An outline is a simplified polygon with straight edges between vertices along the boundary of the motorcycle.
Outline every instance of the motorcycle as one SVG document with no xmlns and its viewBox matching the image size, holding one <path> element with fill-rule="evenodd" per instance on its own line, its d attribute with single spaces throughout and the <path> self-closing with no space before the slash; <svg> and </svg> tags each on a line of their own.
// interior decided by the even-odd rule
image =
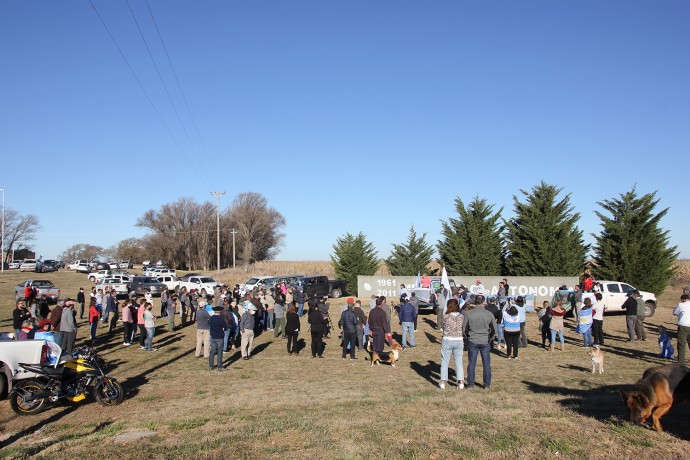
<svg viewBox="0 0 690 460">
<path fill-rule="evenodd" d="M 86 399 L 88 392 L 103 406 L 112 406 L 120 404 L 124 397 L 124 392 L 120 383 L 105 374 L 106 364 L 93 348 L 84 345 L 73 354 L 73 359 L 60 363 L 56 366 L 40 364 L 19 364 L 24 370 L 37 374 L 37 377 L 17 381 L 9 395 L 10 406 L 17 415 L 29 415 L 39 413 L 50 403 L 66 400 L 76 403 Z"/>
</svg>

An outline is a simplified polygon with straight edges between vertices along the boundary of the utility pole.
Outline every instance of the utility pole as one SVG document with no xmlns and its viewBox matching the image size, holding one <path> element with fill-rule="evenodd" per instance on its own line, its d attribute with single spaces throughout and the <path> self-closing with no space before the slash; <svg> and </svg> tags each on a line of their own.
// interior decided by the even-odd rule
<svg viewBox="0 0 690 460">
<path fill-rule="evenodd" d="M 216 196 L 217 200 L 217 271 L 220 272 L 220 232 L 219 219 L 220 215 L 219 206 L 219 202 L 220 196 L 225 195 L 225 192 L 210 192 L 211 194 Z"/>
<path fill-rule="evenodd" d="M 230 233 L 232 234 L 233 248 L 233 269 L 237 268 L 236 267 L 235 250 L 235 234 L 238 233 L 235 229 L 231 229 L 233 230 Z"/>
<path fill-rule="evenodd" d="M 1 267 L 1 271 L 4 275 L 4 267 L 6 258 L 5 255 L 5 192 L 4 188 L 0 190 L 2 193 L 2 233 L 1 237 L 2 237 L 0 253 L 2 259 L 0 263 Z"/>
</svg>

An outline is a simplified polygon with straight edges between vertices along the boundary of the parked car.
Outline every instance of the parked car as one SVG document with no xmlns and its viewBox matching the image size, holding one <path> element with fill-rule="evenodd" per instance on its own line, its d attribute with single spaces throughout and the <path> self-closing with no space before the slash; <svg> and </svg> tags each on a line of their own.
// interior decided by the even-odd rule
<svg viewBox="0 0 690 460">
<path fill-rule="evenodd" d="M 122 298 L 127 297 L 129 290 L 128 285 L 129 281 L 125 282 L 121 278 L 115 277 L 107 277 L 98 280 L 95 285 L 97 289 L 103 289 L 104 292 L 109 291 L 114 291 L 116 298 Z"/>
<path fill-rule="evenodd" d="M 55 260 L 43 260 L 41 268 L 41 272 L 49 272 L 58 271 L 59 266 L 59 262 Z"/>
<path fill-rule="evenodd" d="M 177 282 L 177 277 L 173 275 L 167 274 L 165 275 L 157 276 L 156 278 L 162 283 L 166 285 L 169 290 L 174 290 Z"/>
<path fill-rule="evenodd" d="M 145 268 L 149 266 L 151 263 L 151 261 L 147 259 L 142 262 L 142 264 Z"/>
<path fill-rule="evenodd" d="M 178 279 L 175 285 L 175 291 L 177 292 L 184 287 L 189 291 L 194 288 L 200 295 L 205 296 L 213 293 L 214 287 L 220 284 L 214 279 L 206 275 L 192 274 L 188 274 Z"/>
<path fill-rule="evenodd" d="M 615 281 L 599 281 L 601 288 L 602 300 L 605 304 L 604 313 L 619 312 L 625 311 L 622 306 L 628 297 L 628 294 L 636 290 L 636 288 L 626 283 Z M 650 317 L 654 315 L 657 304 L 657 300 L 655 294 L 643 291 L 638 291 L 645 304 L 646 316 Z M 583 300 L 589 297 L 593 303 L 596 302 L 594 292 L 583 292 Z"/>
<path fill-rule="evenodd" d="M 30 286 L 38 291 L 36 297 L 39 299 L 45 299 L 49 302 L 56 303 L 59 299 L 60 291 L 50 280 L 27 280 L 15 287 L 15 300 L 25 298 L 25 287 Z"/>
<path fill-rule="evenodd" d="M 35 259 L 25 259 L 21 265 L 20 266 L 20 270 L 21 272 L 30 271 L 39 273 L 41 272 L 42 264 L 41 262 Z"/>
<path fill-rule="evenodd" d="M 23 262 L 23 260 L 16 260 L 18 261 L 13 261 L 8 265 L 8 269 L 19 269 L 21 265 Z"/>
<path fill-rule="evenodd" d="M 271 290 L 275 288 L 276 284 L 280 281 L 289 285 L 294 284 L 298 280 L 304 277 L 304 274 L 287 274 L 289 275 L 284 275 L 267 278 L 263 279 L 258 283 L 258 287 Z"/>
<path fill-rule="evenodd" d="M 108 277 L 112 275 L 113 273 L 111 270 L 107 269 L 102 269 L 92 273 L 87 274 L 87 279 L 92 282 L 96 282 L 100 279 Z"/>
<path fill-rule="evenodd" d="M 121 260 L 119 264 L 118 268 L 123 269 L 132 269 L 133 267 L 133 263 L 130 258 L 130 260 Z"/>
<path fill-rule="evenodd" d="M 166 288 L 166 285 L 162 283 L 157 279 L 153 277 L 147 276 L 134 276 L 130 283 L 130 289 L 134 290 L 137 295 L 143 295 L 147 292 L 149 292 L 154 296 L 160 296 L 162 290 Z"/>
<path fill-rule="evenodd" d="M 260 287 L 261 283 L 266 279 L 273 278 L 268 276 L 255 276 L 240 285 L 240 289 L 243 296 L 246 293 L 251 292 L 255 288 Z"/>
<path fill-rule="evenodd" d="M 91 271 L 91 267 L 89 263 L 85 261 L 79 261 L 74 269 L 75 272 L 82 273 L 88 273 Z"/>
<path fill-rule="evenodd" d="M 308 277 L 299 278 L 298 282 L 301 282 L 307 295 L 310 296 L 314 293 L 318 296 L 328 296 L 338 298 L 347 292 L 347 282 L 342 280 L 329 280 L 327 276 L 312 276 Z"/>
</svg>

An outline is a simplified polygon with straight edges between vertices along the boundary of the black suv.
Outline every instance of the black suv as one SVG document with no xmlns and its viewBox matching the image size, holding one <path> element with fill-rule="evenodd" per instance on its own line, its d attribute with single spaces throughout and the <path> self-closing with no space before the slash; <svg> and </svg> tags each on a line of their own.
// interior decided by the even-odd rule
<svg viewBox="0 0 690 460">
<path fill-rule="evenodd" d="M 327 276 L 311 276 L 299 278 L 297 281 L 302 283 L 304 290 L 310 298 L 315 292 L 317 296 L 328 296 L 338 298 L 347 292 L 347 283 L 342 280 L 329 280 Z"/>
</svg>

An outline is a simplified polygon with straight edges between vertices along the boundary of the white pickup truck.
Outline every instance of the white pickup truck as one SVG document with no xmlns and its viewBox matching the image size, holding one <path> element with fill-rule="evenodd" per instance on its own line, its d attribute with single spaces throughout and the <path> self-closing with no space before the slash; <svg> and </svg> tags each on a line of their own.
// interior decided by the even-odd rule
<svg viewBox="0 0 690 460">
<path fill-rule="evenodd" d="M 214 287 L 220 284 L 211 277 L 199 274 L 189 274 L 179 278 L 178 278 L 175 284 L 175 292 L 179 292 L 184 286 L 188 292 L 194 289 L 203 296 L 210 294 L 213 294 Z"/>
<path fill-rule="evenodd" d="M 18 341 L 10 339 L 6 340 L 0 339 L 0 399 L 6 399 L 12 388 L 13 381 L 33 377 L 36 375 L 25 370 L 18 365 L 20 363 L 39 364 L 46 361 L 46 357 L 49 352 L 45 340 L 22 340 Z"/>
<path fill-rule="evenodd" d="M 606 281 L 598 280 L 601 286 L 602 301 L 605 305 L 605 313 L 620 312 L 625 310 L 621 307 L 628 297 L 628 294 L 636 290 L 636 288 L 626 283 L 615 281 Z M 646 316 L 650 317 L 654 315 L 657 304 L 657 300 L 655 294 L 643 291 L 639 291 L 642 299 L 644 300 L 646 308 Z M 594 292 L 583 292 L 583 300 L 589 296 L 593 304 L 596 301 Z"/>
</svg>

